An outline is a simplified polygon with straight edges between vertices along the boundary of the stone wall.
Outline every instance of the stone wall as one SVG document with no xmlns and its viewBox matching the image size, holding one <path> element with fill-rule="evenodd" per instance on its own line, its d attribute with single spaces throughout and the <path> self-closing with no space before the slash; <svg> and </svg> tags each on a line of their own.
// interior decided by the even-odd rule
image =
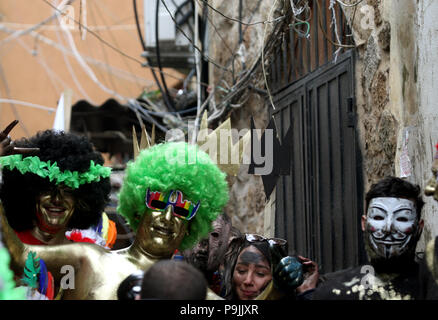
<svg viewBox="0 0 438 320">
<path fill-rule="evenodd" d="M 416 22 L 417 30 L 415 39 L 417 46 L 417 52 L 416 59 L 417 71 L 415 77 L 417 87 L 418 119 L 418 134 L 412 141 L 410 146 L 412 151 L 413 158 L 416 164 L 415 169 L 415 174 L 423 189 L 427 182 L 432 177 L 431 168 L 432 161 L 435 151 L 435 146 L 438 142 L 438 109 L 436 105 L 437 98 L 438 76 L 438 58 L 436 54 L 438 50 L 438 19 L 436 19 L 438 12 L 438 2 L 432 0 L 418 1 L 417 10 L 417 18 Z M 427 241 L 438 235 L 438 204 L 432 197 L 424 197 L 426 203 L 423 210 L 423 216 L 425 220 L 425 225 L 423 233 L 423 240 Z"/>
<path fill-rule="evenodd" d="M 397 151 L 397 137 L 400 121 L 390 106 L 390 99 L 389 95 L 391 26 L 384 14 L 383 4 L 379 1 L 363 1 L 354 13 L 354 8 L 345 8 L 344 13 L 350 22 L 354 16 L 353 24 L 354 38 L 357 47 L 356 82 L 356 100 L 361 148 L 363 156 L 364 175 L 365 189 L 385 175 L 395 175 L 394 159 Z M 232 186 L 231 200 L 227 210 L 233 217 L 233 222 L 243 226 L 252 231 L 263 231 L 263 205 L 256 209 L 252 203 L 265 203 L 263 188 L 260 178 L 242 173 L 232 181 L 238 181 Z M 240 109 L 234 111 L 232 115 L 232 124 L 238 128 L 249 127 L 249 116 L 254 115 L 257 128 L 265 128 L 267 124 L 269 103 L 255 93 L 250 93 L 248 100 Z M 258 9 L 258 1 L 243 1 L 244 20 L 253 14 L 253 22 L 266 20 L 270 12 L 274 17 L 280 15 L 283 9 L 288 9 L 287 5 L 283 8 L 283 1 L 261 1 Z M 245 61 L 247 66 L 259 54 L 263 36 L 267 38 L 271 30 L 270 26 L 257 25 L 248 27 L 244 35 L 244 42 L 246 50 Z M 230 48 L 235 48 L 239 40 L 238 23 L 231 22 L 217 14 L 212 14 L 212 20 L 220 32 L 227 35 L 226 40 Z M 226 62 L 229 57 L 229 50 L 224 49 L 222 41 L 210 30 L 210 55 L 222 63 Z M 237 17 L 238 9 L 238 1 L 228 2 L 216 0 L 210 3 L 228 16 Z M 211 83 L 217 83 L 221 73 L 213 70 L 211 79 Z M 264 88 L 262 76 L 259 72 L 255 76 L 260 88 Z M 235 66 L 236 74 L 242 67 L 237 56 Z M 276 2 L 276 10 L 271 10 L 273 3 Z M 257 195 L 258 199 L 253 199 L 251 195 Z M 225 77 L 229 83 L 231 77 Z M 255 184 L 247 187 L 246 184 Z"/>
<path fill-rule="evenodd" d="M 391 26 L 385 14 L 382 1 L 372 0 L 363 2 L 356 8 L 343 8 L 348 21 L 352 21 L 352 26 L 356 47 L 356 103 L 358 118 L 358 126 L 363 162 L 364 190 L 368 189 L 370 185 L 385 176 L 395 174 L 395 167 L 394 160 L 397 149 L 397 134 L 400 125 L 400 121 L 391 106 L 390 99 L 390 84 Z"/>
<path fill-rule="evenodd" d="M 244 50 L 236 50 L 239 46 L 239 24 L 211 11 L 210 18 L 216 27 L 221 36 L 211 27 L 208 35 L 210 39 L 209 50 L 210 57 L 224 66 L 229 61 L 232 52 L 237 52 L 234 61 L 234 73 L 236 80 L 244 66 L 249 69 L 260 54 L 263 38 L 267 38 L 272 28 L 271 25 L 259 24 L 248 26 L 242 25 Z M 234 226 L 245 232 L 264 233 L 264 212 L 266 200 L 261 177 L 247 174 L 248 166 L 243 164 L 237 177 L 229 177 L 230 187 L 230 200 L 225 211 L 230 215 Z M 264 129 L 268 125 L 269 107 L 265 96 L 249 89 L 233 103 L 241 106 L 233 108 L 231 115 L 232 126 L 237 129 L 250 128 L 250 119 L 253 115 L 256 128 Z M 250 17 L 252 22 L 266 21 L 271 11 L 273 17 L 280 15 L 283 5 L 283 1 L 265 0 L 243 0 L 243 21 L 249 21 Z M 210 4 L 229 17 L 238 18 L 239 1 L 232 1 L 212 0 Z M 210 67 L 210 84 L 218 85 L 225 89 L 233 85 L 233 76 L 227 72 L 222 78 L 222 71 L 214 67 Z M 253 85 L 257 88 L 265 89 L 262 74 L 260 70 L 254 74 Z M 218 91 L 216 100 L 221 101 L 220 96 L 225 93 Z M 278 10 L 271 9 L 275 5 Z"/>
<path fill-rule="evenodd" d="M 436 95 L 435 77 L 438 60 L 431 52 L 436 52 L 437 22 L 433 13 L 438 10 L 438 2 L 431 1 L 419 2 L 408 0 L 393 0 L 389 1 L 365 0 L 356 7 L 342 7 L 343 11 L 352 28 L 356 49 L 356 63 L 355 67 L 356 85 L 355 89 L 359 139 L 363 165 L 364 188 L 366 192 L 371 185 L 387 175 L 401 176 L 424 187 L 429 176 L 434 144 L 438 143 L 437 112 L 434 103 Z M 250 176 L 242 171 L 238 177 L 231 179 L 231 200 L 227 210 L 233 218 L 233 222 L 242 230 L 254 232 L 263 232 L 263 210 L 266 202 L 260 177 Z M 239 102 L 246 101 L 240 108 L 235 108 L 231 115 L 233 127 L 239 128 L 248 128 L 250 116 L 254 116 L 257 128 L 265 128 L 268 121 L 268 111 L 270 107 L 268 100 L 254 92 L 248 91 Z M 266 20 L 271 12 L 273 17 L 281 15 L 283 10 L 288 9 L 288 1 L 245 1 L 243 1 L 244 22 L 253 14 L 252 22 Z M 245 52 L 244 57 L 246 66 L 250 66 L 259 53 L 263 39 L 268 37 L 272 26 L 262 24 L 248 27 L 244 35 Z M 238 24 L 213 13 L 212 20 L 231 48 L 236 48 L 239 39 Z M 422 241 L 427 240 L 438 233 L 438 226 L 433 221 L 436 204 L 426 199 L 429 206 L 425 206 L 425 232 Z M 230 55 L 214 32 L 210 31 L 210 55 L 225 64 Z M 211 4 L 227 15 L 234 17 L 238 16 L 238 1 L 228 1 L 212 0 Z M 255 86 L 264 89 L 263 73 L 259 70 L 254 75 Z M 211 83 L 218 83 L 221 73 L 212 69 L 211 76 Z M 235 75 L 239 74 L 242 69 L 239 56 L 235 56 Z M 225 78 L 228 85 L 232 84 L 232 78 L 229 74 Z M 276 6 L 271 10 L 274 2 Z"/>
<path fill-rule="evenodd" d="M 384 13 L 385 9 L 381 1 L 363 1 L 354 12 L 354 8 L 344 8 L 345 17 L 350 21 L 354 18 L 352 28 L 357 49 L 356 76 L 356 100 L 360 140 L 363 161 L 365 189 L 385 175 L 394 175 L 396 171 L 394 161 L 397 150 L 397 136 L 400 125 L 399 113 L 394 111 L 390 103 L 390 63 L 391 25 Z M 260 177 L 248 175 L 241 170 L 239 176 L 231 179 L 231 199 L 226 211 L 232 216 L 234 224 L 242 230 L 264 232 L 263 211 L 265 203 L 263 188 Z M 237 128 L 249 128 L 249 117 L 253 114 L 257 128 L 265 128 L 268 121 L 269 102 L 257 93 L 249 92 L 248 99 L 241 108 L 234 110 L 231 116 L 233 126 Z M 244 20 L 253 15 L 252 22 L 267 20 L 270 12 L 275 17 L 282 14 L 282 10 L 289 8 L 287 2 L 273 1 L 243 1 Z M 270 25 L 255 25 L 247 28 L 244 34 L 245 54 L 245 62 L 247 66 L 259 55 L 263 37 L 267 38 L 272 29 Z M 211 17 L 219 32 L 226 35 L 227 47 L 236 48 L 239 40 L 238 23 L 233 22 L 217 14 L 212 13 Z M 211 57 L 224 65 L 229 58 L 230 50 L 224 48 L 223 41 L 216 36 L 214 31 L 210 31 L 210 46 L 209 50 Z M 215 0 L 210 3 L 227 16 L 237 17 L 238 9 L 238 1 L 223 1 Z M 210 83 L 218 83 L 222 73 L 212 68 Z M 263 78 L 260 70 L 255 76 L 257 87 L 265 89 Z M 238 55 L 235 60 L 235 74 L 239 73 L 242 67 Z M 228 75 L 224 77 L 230 86 L 232 78 Z M 271 10 L 275 2 L 276 8 Z"/>
<path fill-rule="evenodd" d="M 423 189 L 431 175 L 430 170 L 435 144 L 438 140 L 438 131 L 437 127 L 438 113 L 434 102 L 436 98 L 436 80 L 434 81 L 438 60 L 432 53 L 437 49 L 437 35 L 438 22 L 435 17 L 438 12 L 438 3 L 434 1 L 416 2 L 408 0 L 398 0 L 388 1 L 368 0 L 361 3 L 357 10 L 353 26 L 358 55 L 356 70 L 356 92 L 359 129 L 364 166 L 365 190 L 373 183 L 389 174 L 405 178 L 409 181 L 419 185 Z M 435 221 L 437 204 L 431 199 L 423 197 L 426 201 L 423 213 L 425 224 L 424 231 L 417 250 L 421 251 L 425 242 L 438 235 L 438 225 Z M 345 8 L 346 16 L 350 18 L 354 15 L 353 9 Z"/>
</svg>

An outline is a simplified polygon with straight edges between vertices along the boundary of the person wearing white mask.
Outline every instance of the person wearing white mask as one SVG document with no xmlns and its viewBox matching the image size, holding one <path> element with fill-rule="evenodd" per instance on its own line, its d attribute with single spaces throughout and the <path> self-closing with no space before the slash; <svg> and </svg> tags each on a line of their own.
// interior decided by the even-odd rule
<svg viewBox="0 0 438 320">
<path fill-rule="evenodd" d="M 313 295 L 313 300 L 414 300 L 420 298 L 419 277 L 419 264 L 416 258 L 416 246 L 423 229 L 424 223 L 421 217 L 421 211 L 424 204 L 421 195 L 420 187 L 400 178 L 394 177 L 387 177 L 372 185 L 366 196 L 366 215 L 361 216 L 361 224 L 368 260 L 368 264 L 357 267 L 339 271 L 326 275 L 327 281 L 317 288 Z"/>
</svg>

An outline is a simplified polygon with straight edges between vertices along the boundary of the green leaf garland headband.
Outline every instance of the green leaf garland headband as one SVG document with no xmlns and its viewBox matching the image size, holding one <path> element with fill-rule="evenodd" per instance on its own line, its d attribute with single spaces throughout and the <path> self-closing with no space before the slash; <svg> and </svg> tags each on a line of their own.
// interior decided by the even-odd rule
<svg viewBox="0 0 438 320">
<path fill-rule="evenodd" d="M 40 160 L 39 156 L 32 156 L 23 158 L 21 154 L 0 157 L 0 167 L 9 169 L 10 170 L 15 169 L 19 170 L 21 174 L 24 174 L 30 172 L 39 176 L 42 178 L 49 178 L 50 182 L 54 181 L 57 185 L 62 183 L 71 188 L 76 189 L 82 184 L 100 181 L 101 177 L 106 178 L 110 176 L 111 168 L 102 166 L 98 164 L 96 165 L 93 160 L 90 160 L 90 169 L 86 172 L 80 173 L 77 171 L 71 171 L 67 170 L 61 171 L 56 162 L 51 164 L 50 160 L 45 162 Z"/>
</svg>

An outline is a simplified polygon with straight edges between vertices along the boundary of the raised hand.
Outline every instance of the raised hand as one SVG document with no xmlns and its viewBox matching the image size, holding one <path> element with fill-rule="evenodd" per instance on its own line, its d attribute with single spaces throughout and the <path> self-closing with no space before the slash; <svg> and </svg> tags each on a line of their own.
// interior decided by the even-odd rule
<svg viewBox="0 0 438 320">
<path fill-rule="evenodd" d="M 317 285 L 319 278 L 319 274 L 318 267 L 317 263 L 314 262 L 307 258 L 300 256 L 298 256 L 299 259 L 303 266 L 303 272 L 304 280 L 302 284 L 297 288 L 297 292 L 299 293 L 304 292 L 308 290 L 314 289 Z"/>
<path fill-rule="evenodd" d="M 13 149 L 13 144 L 11 139 L 9 135 L 9 133 L 15 126 L 18 122 L 18 120 L 14 120 L 1 132 L 0 133 L 0 156 L 11 154 L 11 153 Z"/>
<path fill-rule="evenodd" d="M 1 132 L 0 133 L 0 156 L 4 156 L 14 154 L 34 154 L 39 152 L 39 148 L 27 148 L 15 147 L 14 144 L 9 135 L 10 131 L 17 125 L 19 121 L 18 120 L 14 120 Z"/>
<path fill-rule="evenodd" d="M 271 256 L 273 267 L 273 276 L 274 286 L 279 289 L 286 292 L 292 292 L 299 286 L 303 283 L 303 270 L 302 265 L 297 258 L 290 256 L 284 256 L 280 253 L 278 248 L 274 245 L 270 244 L 270 248 Z"/>
</svg>

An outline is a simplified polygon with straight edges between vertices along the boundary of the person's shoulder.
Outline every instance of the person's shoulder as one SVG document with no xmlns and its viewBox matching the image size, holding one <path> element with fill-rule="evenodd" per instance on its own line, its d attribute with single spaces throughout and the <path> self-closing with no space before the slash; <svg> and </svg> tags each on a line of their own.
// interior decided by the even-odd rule
<svg viewBox="0 0 438 320">
<path fill-rule="evenodd" d="M 355 267 L 352 267 L 328 273 L 326 273 L 320 276 L 322 281 L 322 282 L 333 281 L 345 280 L 356 276 L 360 274 L 364 266 L 359 266 Z"/>
<path fill-rule="evenodd" d="M 352 267 L 325 274 L 321 276 L 321 280 L 319 284 L 316 288 L 311 299 L 316 300 L 347 300 L 354 299 L 354 291 L 351 289 L 356 285 L 360 285 L 361 280 L 363 275 L 361 275 L 362 270 L 363 266 L 356 267 Z"/>
</svg>

